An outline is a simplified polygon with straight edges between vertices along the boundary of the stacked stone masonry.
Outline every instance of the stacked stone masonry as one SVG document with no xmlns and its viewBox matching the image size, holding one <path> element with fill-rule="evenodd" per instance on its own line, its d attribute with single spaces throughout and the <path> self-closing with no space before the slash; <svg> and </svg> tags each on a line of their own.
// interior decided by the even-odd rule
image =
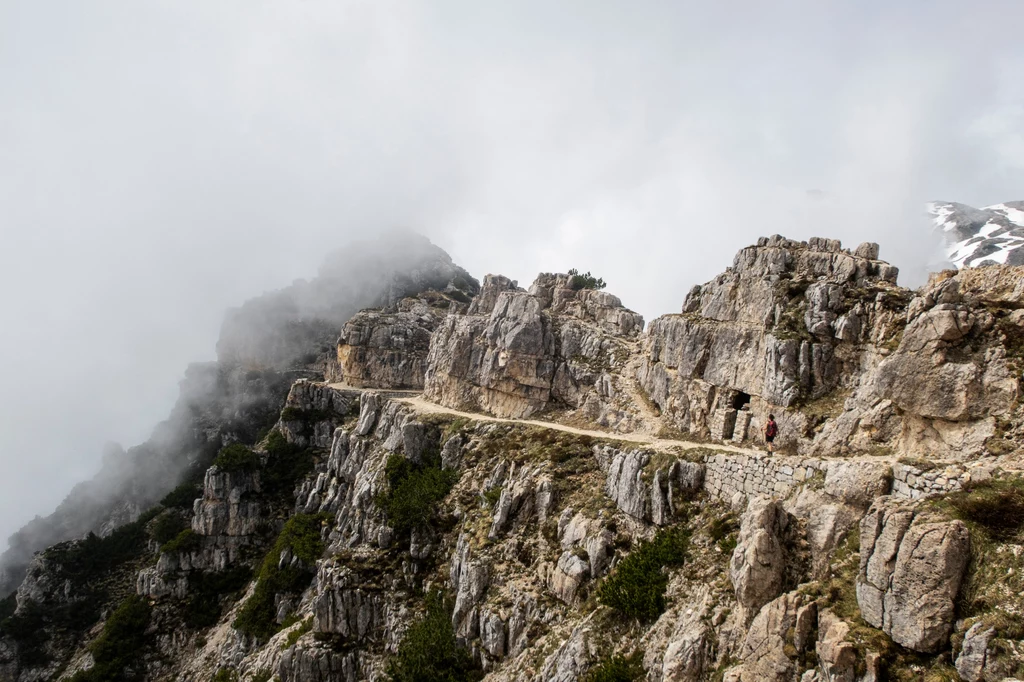
<svg viewBox="0 0 1024 682">
<path fill-rule="evenodd" d="M 850 460 L 828 460 L 804 457 L 717 454 L 704 456 L 705 468 L 704 488 L 709 494 L 727 501 L 738 492 L 745 496 L 760 495 L 786 497 L 797 487 L 817 477 L 823 485 L 830 467 L 846 465 Z M 917 499 L 930 494 L 945 493 L 960 490 L 969 481 L 989 474 L 980 470 L 955 464 L 926 471 L 908 464 L 894 463 L 892 467 L 892 486 L 887 493 L 901 499 Z"/>
</svg>

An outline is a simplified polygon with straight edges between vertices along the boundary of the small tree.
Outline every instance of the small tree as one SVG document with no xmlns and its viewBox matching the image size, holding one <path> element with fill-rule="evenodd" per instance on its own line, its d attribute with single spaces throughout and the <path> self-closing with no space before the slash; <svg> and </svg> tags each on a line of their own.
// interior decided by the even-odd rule
<svg viewBox="0 0 1024 682">
<path fill-rule="evenodd" d="M 606 282 L 601 278 L 595 277 L 589 271 L 585 273 L 581 274 L 577 269 L 573 268 L 568 271 L 570 278 L 569 286 L 574 290 L 589 289 L 600 290 L 606 288 Z"/>
</svg>

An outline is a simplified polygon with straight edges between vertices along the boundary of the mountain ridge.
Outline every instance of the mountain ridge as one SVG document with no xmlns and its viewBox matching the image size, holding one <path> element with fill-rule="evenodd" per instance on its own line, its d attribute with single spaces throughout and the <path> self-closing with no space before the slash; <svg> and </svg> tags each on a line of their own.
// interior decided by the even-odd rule
<svg viewBox="0 0 1024 682">
<path fill-rule="evenodd" d="M 443 679 L 539 682 L 607 679 L 758 681 L 920 680 L 920 673 L 976 681 L 1022 674 L 1024 623 L 1019 547 L 1024 546 L 1024 410 L 1024 268 L 1002 265 L 937 273 L 916 292 L 902 288 L 875 243 L 846 249 L 835 239 L 793 241 L 775 234 L 741 250 L 723 273 L 687 293 L 678 311 L 645 324 L 615 296 L 567 274 L 541 273 L 528 289 L 499 274 L 472 281 L 443 264 L 440 277 L 399 277 L 387 296 L 338 322 L 331 350 L 316 346 L 315 375 L 291 382 L 268 431 L 247 439 L 209 439 L 219 446 L 193 480 L 105 538 L 71 541 L 36 554 L 0 628 L 0 674 L 18 682 L 50 678 L 87 682 L 105 679 L 315 682 L 422 678 L 426 669 Z M 320 336 L 269 330 L 255 348 L 259 357 L 300 357 Z M 770 411 L 780 426 L 776 456 L 765 457 L 760 432 Z M 970 558 L 980 542 L 986 547 L 983 563 Z"/>
</svg>

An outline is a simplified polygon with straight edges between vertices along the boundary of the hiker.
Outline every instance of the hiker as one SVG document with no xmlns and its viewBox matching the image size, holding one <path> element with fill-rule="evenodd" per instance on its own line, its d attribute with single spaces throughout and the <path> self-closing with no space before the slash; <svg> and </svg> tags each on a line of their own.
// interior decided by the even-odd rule
<svg viewBox="0 0 1024 682">
<path fill-rule="evenodd" d="M 773 414 L 769 414 L 768 420 L 763 429 L 764 437 L 767 447 L 767 449 L 770 454 L 774 452 L 773 447 L 773 442 L 778 433 L 778 427 Z"/>
</svg>

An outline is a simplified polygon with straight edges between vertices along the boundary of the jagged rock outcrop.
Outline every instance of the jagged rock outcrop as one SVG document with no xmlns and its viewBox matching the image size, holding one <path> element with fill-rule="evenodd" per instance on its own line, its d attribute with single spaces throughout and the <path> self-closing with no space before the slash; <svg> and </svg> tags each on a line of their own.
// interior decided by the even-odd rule
<svg viewBox="0 0 1024 682">
<path fill-rule="evenodd" d="M 645 357 L 637 375 L 646 392 L 672 423 L 689 432 L 727 441 L 735 435 L 737 414 L 748 410 L 753 418 L 742 417 L 742 425 L 759 429 L 767 412 L 775 411 L 786 438 L 802 432 L 805 425 L 782 409 L 833 393 L 861 363 L 859 345 L 892 337 L 903 325 L 898 318 L 902 293 L 895 285 L 897 269 L 877 259 L 877 245 L 863 245 L 853 252 L 843 250 L 837 240 L 813 239 L 804 244 L 775 236 L 740 251 L 730 269 L 709 283 L 692 289 L 683 305 L 682 314 L 661 317 L 651 323 L 645 343 Z"/>
<path fill-rule="evenodd" d="M 743 622 L 750 622 L 762 607 L 781 593 L 786 569 L 786 557 L 784 541 L 789 524 L 789 518 L 781 502 L 756 496 L 750 500 L 748 507 L 742 518 L 738 542 L 731 559 L 729 573 Z"/>
<path fill-rule="evenodd" d="M 555 403 L 578 409 L 591 394 L 602 392 L 598 381 L 625 358 L 625 343 L 636 338 L 643 326 L 642 317 L 623 308 L 619 299 L 605 292 L 574 288 L 568 275 L 540 275 L 528 292 L 516 288 L 515 283 L 503 277 L 487 276 L 479 298 L 466 316 L 449 315 L 436 331 L 431 344 L 424 394 L 430 399 L 448 406 L 483 410 L 499 416 L 527 417 Z"/>
<path fill-rule="evenodd" d="M 807 604 L 804 596 L 793 591 L 772 600 L 760 609 L 750 625 L 739 652 L 739 657 L 743 662 L 739 678 L 744 682 L 786 682 L 792 678 L 797 665 L 795 657 L 801 654 L 809 643 L 805 640 L 800 642 L 803 647 L 797 647 L 789 634 L 796 631 L 798 615 Z"/>
<path fill-rule="evenodd" d="M 955 602 L 970 554 L 969 531 L 963 522 L 932 519 L 917 508 L 880 497 L 861 522 L 860 533 L 861 560 L 857 586 L 857 598 L 864 620 L 888 633 L 896 643 L 916 651 L 931 652 L 946 646 L 953 628 Z"/>
<path fill-rule="evenodd" d="M 423 294 L 415 298 L 402 299 L 392 308 L 363 310 L 355 315 L 344 325 L 337 343 L 337 369 L 335 378 L 351 386 L 399 389 L 422 389 L 432 333 L 452 308 L 465 308 L 465 304 L 436 292 L 431 296 Z M 459 297 L 468 301 L 468 293 L 459 291 Z"/>
</svg>

